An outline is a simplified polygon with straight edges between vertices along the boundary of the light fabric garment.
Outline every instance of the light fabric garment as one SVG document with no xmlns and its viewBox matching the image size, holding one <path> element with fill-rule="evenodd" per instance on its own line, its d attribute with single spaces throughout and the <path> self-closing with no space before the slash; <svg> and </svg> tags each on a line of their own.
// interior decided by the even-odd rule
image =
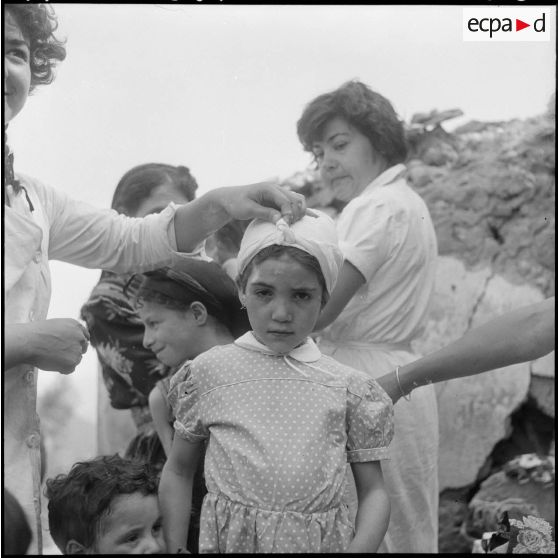
<svg viewBox="0 0 558 558">
<path fill-rule="evenodd" d="M 203 504 L 200 531 L 200 553 L 315 552 L 324 553 L 345 551 L 353 536 L 353 529 L 343 499 L 346 463 L 382 460 L 388 458 L 388 446 L 393 434 L 393 407 L 390 399 L 377 383 L 361 373 L 322 355 L 311 339 L 285 356 L 276 354 L 257 341 L 250 331 L 230 345 L 214 347 L 184 366 L 171 380 L 171 388 L 177 389 L 175 433 L 193 443 L 208 439 L 205 464 L 205 473 L 208 492 Z"/>
<path fill-rule="evenodd" d="M 290 246 L 308 253 L 317 259 L 323 274 L 327 291 L 331 294 L 343 262 L 343 256 L 339 248 L 335 224 L 329 216 L 322 212 L 314 210 L 315 217 L 305 216 L 290 226 L 282 218 L 275 224 L 257 219 L 252 221 L 244 233 L 237 257 L 238 273 L 241 274 L 256 254 L 268 246 L 277 245 Z"/>
<path fill-rule="evenodd" d="M 26 188 L 15 194 L 11 186 L 7 187 L 5 194 L 9 203 L 4 206 L 4 324 L 23 323 L 46 319 L 51 293 L 51 284 L 48 260 L 55 259 L 91 268 L 106 268 L 120 273 L 135 270 L 134 263 L 141 262 L 140 269 L 152 269 L 169 263 L 182 256 L 176 253 L 173 219 L 176 208 L 173 204 L 158 215 L 149 216 L 145 220 L 129 219 L 111 210 L 100 210 L 84 203 L 75 201 L 29 177 L 19 175 L 19 181 Z M 41 547 L 40 508 L 40 444 L 39 421 L 36 411 L 37 370 L 27 365 L 21 365 L 4 371 L 3 427 L 4 431 L 4 485 L 18 500 L 24 509 L 33 532 L 33 541 L 29 553 L 38 553 Z M 32 212 L 25 191 L 33 207 Z"/>
<path fill-rule="evenodd" d="M 337 227 L 340 242 L 345 258 L 359 270 L 367 281 L 356 293 L 333 324 L 321 333 L 320 346 L 323 352 L 345 364 L 364 371 L 371 377 L 376 378 L 419 357 L 411 351 L 410 342 L 423 331 L 434 286 L 437 251 L 436 235 L 425 202 L 405 182 L 403 165 L 395 165 L 379 176 L 357 197 L 348 203 L 338 218 Z M 379 551 L 405 553 L 437 551 L 438 499 L 437 463 L 438 455 L 438 424 L 435 392 L 431 385 L 414 391 L 410 403 L 402 399 L 395 407 L 395 435 L 390 449 L 391 459 L 383 469 L 391 502 L 391 517 L 387 535 Z M 356 498 L 354 491 L 350 496 L 353 512 Z"/>
</svg>

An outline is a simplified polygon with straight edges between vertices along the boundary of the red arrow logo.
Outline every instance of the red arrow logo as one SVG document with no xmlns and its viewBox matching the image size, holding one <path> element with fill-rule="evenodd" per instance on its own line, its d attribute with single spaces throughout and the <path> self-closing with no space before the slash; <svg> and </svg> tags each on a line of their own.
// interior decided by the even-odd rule
<svg viewBox="0 0 558 558">
<path fill-rule="evenodd" d="M 523 21 L 516 18 L 516 31 L 519 31 L 526 28 L 530 26 L 530 24 L 526 23 Z"/>
</svg>

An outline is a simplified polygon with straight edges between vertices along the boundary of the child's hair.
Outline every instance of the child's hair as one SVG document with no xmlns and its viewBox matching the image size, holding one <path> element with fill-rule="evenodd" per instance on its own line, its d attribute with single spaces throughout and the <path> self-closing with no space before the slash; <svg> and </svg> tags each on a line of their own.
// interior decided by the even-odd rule
<svg viewBox="0 0 558 558">
<path fill-rule="evenodd" d="M 93 548 L 102 527 L 102 520 L 110 512 L 112 503 L 116 496 L 138 493 L 145 495 L 157 495 L 158 485 L 157 475 L 149 463 L 125 459 L 116 454 L 112 456 L 100 456 L 91 460 L 75 463 L 68 474 L 62 474 L 47 480 L 45 494 L 48 499 L 48 519 L 51 536 L 61 551 L 65 552 L 66 545 L 72 539 L 87 548 Z"/>
<path fill-rule="evenodd" d="M 255 265 L 257 265 L 268 259 L 276 259 L 286 254 L 301 265 L 309 269 L 315 273 L 322 289 L 322 308 L 327 302 L 329 297 L 324 276 L 318 260 L 310 254 L 298 248 L 284 245 L 271 245 L 264 248 L 253 257 L 240 274 L 237 281 L 240 292 L 244 292 L 247 284 L 248 279 Z"/>
<path fill-rule="evenodd" d="M 178 311 L 188 310 L 192 302 L 199 301 L 205 306 L 207 313 L 215 318 L 217 322 L 225 326 L 233 336 L 237 337 L 249 331 L 250 327 L 246 312 L 242 307 L 237 295 L 236 285 L 220 265 L 214 262 L 188 258 L 174 263 L 172 267 L 160 268 L 137 277 L 135 285 L 131 285 L 131 289 L 134 293 L 133 300 L 136 307 L 141 307 L 144 301 L 151 301 Z"/>
<path fill-rule="evenodd" d="M 164 183 L 182 192 L 189 201 L 194 199 L 198 184 L 186 166 L 175 166 L 159 163 L 146 163 L 134 167 L 126 172 L 119 181 L 113 195 L 111 207 L 120 213 L 131 216 L 135 215 L 141 203 L 151 195 L 153 191 Z"/>
<path fill-rule="evenodd" d="M 13 494 L 5 488 L 3 490 L 3 531 L 2 535 L 3 549 L 3 554 L 8 555 L 22 555 L 26 554 L 32 539 L 32 534 L 30 526 L 23 509 L 18 501 Z"/>
<path fill-rule="evenodd" d="M 6 13 L 11 14 L 20 28 L 23 35 L 30 43 L 31 92 L 38 85 L 51 83 L 55 76 L 54 70 L 57 63 L 64 60 L 66 56 L 65 42 L 58 39 L 53 35 L 58 26 L 57 18 L 52 6 L 44 4 L 22 3 L 18 4 L 5 4 Z"/>
</svg>

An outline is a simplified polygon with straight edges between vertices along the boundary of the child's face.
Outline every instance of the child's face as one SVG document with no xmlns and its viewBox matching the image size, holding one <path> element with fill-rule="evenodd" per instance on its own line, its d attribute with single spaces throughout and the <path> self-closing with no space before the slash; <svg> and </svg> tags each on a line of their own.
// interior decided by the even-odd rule
<svg viewBox="0 0 558 558">
<path fill-rule="evenodd" d="M 131 494 L 122 494 L 116 497 L 111 504 L 110 514 L 104 515 L 101 521 L 95 547 L 91 551 L 98 554 L 154 554 L 167 552 L 163 535 L 161 514 L 160 514 L 157 495 L 146 495 L 136 492 Z"/>
<path fill-rule="evenodd" d="M 29 43 L 22 34 L 20 28 L 11 14 L 7 10 L 4 25 L 5 34 L 4 39 L 4 99 L 5 121 L 8 122 L 22 109 L 27 99 L 29 93 L 31 81 L 30 58 L 30 50 Z"/>
<path fill-rule="evenodd" d="M 138 310 L 139 316 L 145 327 L 143 345 L 154 352 L 158 360 L 171 367 L 179 366 L 184 362 L 197 356 L 199 349 L 198 336 L 198 328 L 191 311 L 174 310 L 162 304 L 151 301 L 143 301 Z"/>
<path fill-rule="evenodd" d="M 258 340 L 278 353 L 287 353 L 302 342 L 313 330 L 321 310 L 322 288 L 314 271 L 294 260 L 284 253 L 278 258 L 268 259 L 255 266 L 247 280 L 246 287 L 241 297 L 246 308 L 251 325 Z"/>
</svg>

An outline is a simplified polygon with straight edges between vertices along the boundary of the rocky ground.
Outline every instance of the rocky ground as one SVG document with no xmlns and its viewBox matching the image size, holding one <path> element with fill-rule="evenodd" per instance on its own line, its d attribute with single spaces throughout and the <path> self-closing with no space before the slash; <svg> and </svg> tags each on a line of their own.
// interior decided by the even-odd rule
<svg viewBox="0 0 558 558">
<path fill-rule="evenodd" d="M 436 294 L 425 333 L 415 344 L 416 350 L 423 353 L 431 352 L 459 337 L 467 330 L 507 311 L 554 295 L 555 231 L 555 119 L 553 98 L 546 113 L 530 119 L 505 122 L 471 122 L 450 132 L 445 130 L 444 122 L 462 113 L 458 110 L 415 115 L 406 126 L 411 149 L 407 164 L 409 181 L 428 204 L 438 237 L 439 253 Z M 503 511 L 513 511 L 542 517 L 554 527 L 554 352 L 543 359 L 437 385 L 440 420 L 440 553 L 472 552 L 474 541 L 487 531 L 495 531 Z M 324 209 L 333 216 L 342 208 L 312 170 L 292 176 L 286 183 L 307 196 L 310 206 Z M 523 474 L 518 476 L 514 463 L 522 456 Z"/>
</svg>

